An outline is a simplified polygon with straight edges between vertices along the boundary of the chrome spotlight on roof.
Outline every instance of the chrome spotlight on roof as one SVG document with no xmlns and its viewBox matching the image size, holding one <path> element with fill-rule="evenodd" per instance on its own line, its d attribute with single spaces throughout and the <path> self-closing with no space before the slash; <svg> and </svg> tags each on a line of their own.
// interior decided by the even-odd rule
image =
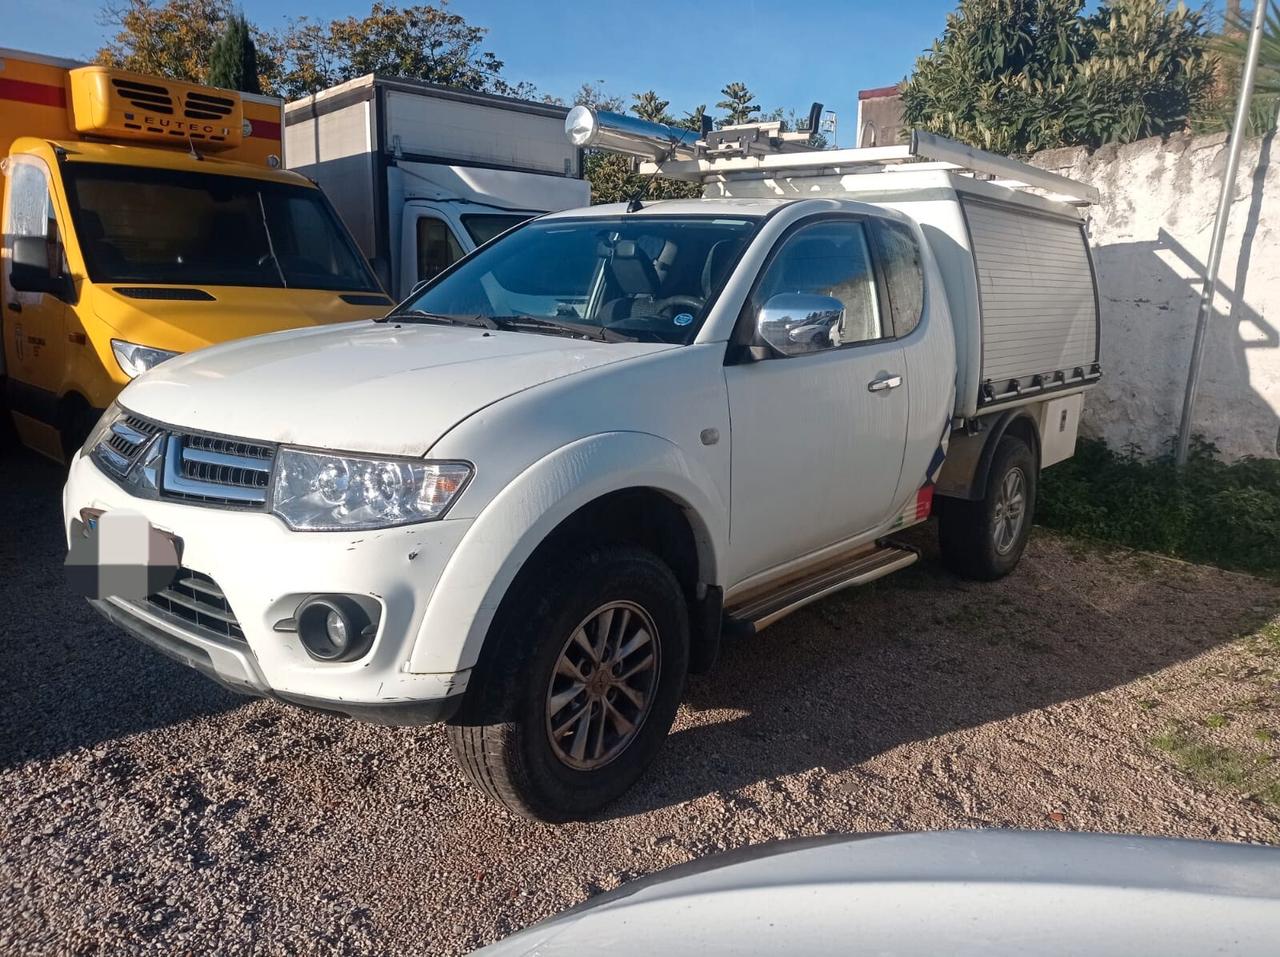
<svg viewBox="0 0 1280 957">
<path fill-rule="evenodd" d="M 670 158 L 681 159 L 693 159 L 696 155 L 697 132 L 611 112 L 596 110 L 584 105 L 577 105 L 567 114 L 565 128 L 566 135 L 574 145 L 583 148 L 592 148 L 630 155 L 657 162 Z"/>
</svg>

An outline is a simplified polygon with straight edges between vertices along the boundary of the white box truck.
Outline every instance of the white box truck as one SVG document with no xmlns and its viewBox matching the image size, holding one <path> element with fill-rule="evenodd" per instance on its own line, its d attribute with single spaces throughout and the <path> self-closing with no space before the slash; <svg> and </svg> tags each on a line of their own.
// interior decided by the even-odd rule
<svg viewBox="0 0 1280 957">
<path fill-rule="evenodd" d="M 288 104 L 285 110 L 285 152 L 289 167 L 317 181 L 346 222 L 386 288 L 398 299 L 501 231 L 540 214 L 589 204 L 591 187 L 583 177 L 581 150 L 568 142 L 563 132 L 567 108 L 369 74 Z"/>
<path fill-rule="evenodd" d="M 913 564 L 919 553 L 895 533 L 937 514 L 943 557 L 958 574 L 989 581 L 1015 568 L 1030 532 L 1040 470 L 1072 454 L 1084 395 L 1100 378 L 1097 297 L 1081 203 L 1098 201 L 1090 186 L 924 134 L 902 147 L 798 153 L 774 130 L 647 133 L 623 118 L 577 112 L 568 121 L 579 145 L 595 144 L 600 127 L 638 151 L 653 136 L 666 173 L 705 183 L 703 199 L 601 205 L 550 214 L 518 226 L 446 269 L 383 320 L 236 342 L 170 361 L 130 384 L 71 466 L 64 500 L 67 537 L 84 560 L 103 512 L 131 510 L 180 544 L 181 563 L 158 591 L 93 595 L 96 608 L 136 636 L 236 689 L 391 724 L 446 720 L 454 753 L 471 781 L 517 812 L 551 821 L 590 815 L 628 788 L 653 760 L 672 723 L 688 672 L 712 667 L 723 634 L 750 635 L 813 601 Z"/>
</svg>

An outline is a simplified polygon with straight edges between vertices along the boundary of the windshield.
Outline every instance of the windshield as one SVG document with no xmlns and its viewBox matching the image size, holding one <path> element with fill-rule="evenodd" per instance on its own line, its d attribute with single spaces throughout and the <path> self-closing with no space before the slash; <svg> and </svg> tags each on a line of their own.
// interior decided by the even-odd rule
<svg viewBox="0 0 1280 957">
<path fill-rule="evenodd" d="M 379 291 L 375 279 L 318 189 L 241 177 L 109 164 L 66 163 L 63 168 L 72 214 L 90 277 L 94 282 L 108 282 L 279 287 L 347 291 Z"/>
<path fill-rule="evenodd" d="M 507 230 L 528 220 L 532 214 L 504 214 L 468 214 L 461 217 L 464 226 L 474 242 L 477 246 L 482 245 Z"/>
<path fill-rule="evenodd" d="M 545 219 L 531 222 L 463 260 L 402 308 L 401 313 L 418 311 L 440 317 L 507 320 L 523 317 L 554 321 L 564 329 L 594 329 L 644 341 L 683 343 L 689 341 L 758 222 L 754 218 L 674 217 L 647 215 L 624 218 Z M 550 322 L 504 325 L 546 332 L 554 328 Z"/>
</svg>

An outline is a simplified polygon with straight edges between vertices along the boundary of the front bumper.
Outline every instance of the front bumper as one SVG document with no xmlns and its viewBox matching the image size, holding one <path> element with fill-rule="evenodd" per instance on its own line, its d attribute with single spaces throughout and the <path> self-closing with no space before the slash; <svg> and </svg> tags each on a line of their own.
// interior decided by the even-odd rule
<svg viewBox="0 0 1280 957">
<path fill-rule="evenodd" d="M 243 641 L 188 626 L 148 604 L 112 598 L 91 602 L 100 613 L 144 642 L 238 692 L 264 696 L 383 723 L 416 724 L 445 719 L 458 707 L 470 673 L 411 673 L 407 668 L 425 609 L 443 569 L 469 527 L 471 520 L 450 520 L 369 532 L 292 532 L 270 513 L 133 498 L 109 479 L 90 460 L 78 455 L 71 464 L 63 502 L 67 534 L 82 508 L 132 510 L 144 514 L 152 525 L 180 539 L 182 566 L 211 577 L 221 588 L 243 632 Z M 307 655 L 296 634 L 275 629 L 309 595 L 325 593 L 355 594 L 372 598 L 382 611 L 370 653 L 354 662 L 318 662 Z M 463 639 L 442 634 L 441 641 Z"/>
</svg>

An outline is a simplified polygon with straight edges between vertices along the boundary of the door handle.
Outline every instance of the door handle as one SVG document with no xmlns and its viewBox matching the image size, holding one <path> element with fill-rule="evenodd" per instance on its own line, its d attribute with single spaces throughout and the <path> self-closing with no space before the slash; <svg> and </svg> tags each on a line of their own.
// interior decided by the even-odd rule
<svg viewBox="0 0 1280 957">
<path fill-rule="evenodd" d="M 901 375 L 886 375 L 873 380 L 867 386 L 869 392 L 879 392 L 894 389 L 903 384 L 903 378 Z"/>
<path fill-rule="evenodd" d="M 7 304 L 9 309 L 13 312 L 18 313 L 22 312 L 22 306 L 20 302 L 12 301 Z"/>
</svg>

